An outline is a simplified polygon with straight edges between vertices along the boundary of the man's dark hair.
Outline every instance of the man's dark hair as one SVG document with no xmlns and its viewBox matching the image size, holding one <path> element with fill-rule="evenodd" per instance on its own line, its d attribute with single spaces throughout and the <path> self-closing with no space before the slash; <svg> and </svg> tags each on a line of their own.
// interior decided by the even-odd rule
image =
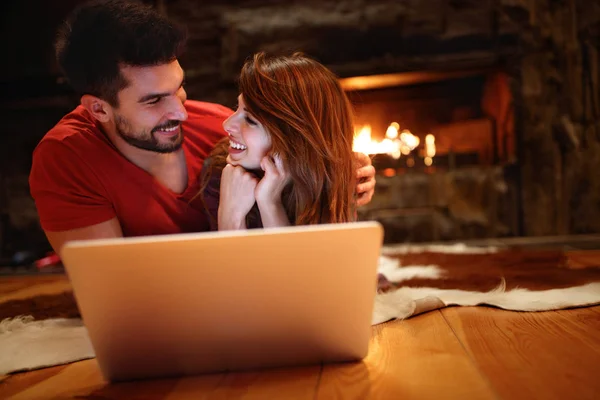
<svg viewBox="0 0 600 400">
<path fill-rule="evenodd" d="M 151 7 L 137 2 L 121 0 L 96 0 L 82 4 L 73 11 L 58 31 L 55 47 L 58 63 L 69 82 L 80 95 L 89 94 L 102 98 L 114 106 L 118 106 L 118 92 L 129 84 L 120 72 L 120 65 L 141 66 L 151 66 L 171 62 L 180 56 L 184 49 L 187 36 L 184 29 L 170 21 Z"/>
</svg>

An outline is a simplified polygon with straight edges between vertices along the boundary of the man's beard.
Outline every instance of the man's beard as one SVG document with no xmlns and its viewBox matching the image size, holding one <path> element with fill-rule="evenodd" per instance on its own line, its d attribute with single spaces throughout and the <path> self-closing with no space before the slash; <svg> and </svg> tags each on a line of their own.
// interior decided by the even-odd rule
<svg viewBox="0 0 600 400">
<path fill-rule="evenodd" d="M 137 148 L 158 153 L 171 153 L 180 149 L 183 143 L 183 130 L 181 126 L 181 121 L 170 120 L 163 124 L 155 127 L 150 130 L 146 130 L 139 133 L 134 133 L 130 123 L 124 117 L 116 116 L 116 132 L 125 142 Z M 180 131 L 178 135 L 169 138 L 170 140 L 166 143 L 160 143 L 154 133 L 160 129 L 171 128 L 178 125 L 180 126 Z"/>
</svg>

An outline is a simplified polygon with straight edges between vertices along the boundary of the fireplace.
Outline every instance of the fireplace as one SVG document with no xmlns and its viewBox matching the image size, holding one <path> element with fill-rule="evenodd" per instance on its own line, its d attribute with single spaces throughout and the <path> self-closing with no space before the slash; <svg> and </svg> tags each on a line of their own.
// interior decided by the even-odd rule
<svg viewBox="0 0 600 400">
<path fill-rule="evenodd" d="M 520 226 L 516 168 L 513 103 L 508 76 L 501 68 L 489 67 L 465 70 L 445 71 L 425 71 L 343 78 L 341 82 L 355 108 L 355 134 L 354 149 L 370 155 L 377 172 L 378 185 L 373 201 L 359 212 L 361 219 L 376 219 L 384 225 L 386 242 L 447 240 L 518 235 Z"/>
<path fill-rule="evenodd" d="M 365 150 L 372 154 L 385 154 L 396 160 L 404 160 L 395 163 L 385 157 L 376 158 L 376 163 L 409 167 L 431 167 L 435 166 L 453 168 L 460 165 L 491 165 L 510 161 L 515 157 L 512 109 L 513 104 L 506 72 L 490 69 L 448 73 L 410 73 L 341 79 L 342 84 L 355 107 L 357 132 L 357 151 Z"/>
</svg>

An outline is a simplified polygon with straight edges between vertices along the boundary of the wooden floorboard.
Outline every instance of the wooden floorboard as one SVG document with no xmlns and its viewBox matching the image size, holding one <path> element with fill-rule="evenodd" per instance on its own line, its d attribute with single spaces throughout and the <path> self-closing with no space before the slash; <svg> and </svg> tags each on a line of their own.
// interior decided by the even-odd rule
<svg viewBox="0 0 600 400">
<path fill-rule="evenodd" d="M 70 364 L 53 375 L 37 383 L 30 386 L 11 397 L 10 400 L 26 400 L 71 398 L 81 396 L 85 396 L 97 389 L 106 385 L 97 366 L 95 359 L 91 359 Z"/>
<path fill-rule="evenodd" d="M 193 381 L 187 384 L 182 380 L 173 394 L 168 397 L 169 400 L 190 398 L 182 395 L 182 386 L 187 386 L 187 392 L 195 398 L 202 394 L 204 399 L 243 399 L 247 400 L 276 399 L 285 399 L 296 400 L 313 399 L 322 368 L 318 365 L 307 367 L 276 369 L 263 371 L 230 373 L 224 376 L 212 391 L 200 391 Z"/>
<path fill-rule="evenodd" d="M 363 363 L 351 365 L 332 365 L 324 367 L 317 394 L 317 399 L 435 399 L 490 399 L 496 397 L 493 391 L 438 311 L 401 321 L 394 321 L 373 327 L 374 334 L 371 340 L 369 353 Z"/>
<path fill-rule="evenodd" d="M 130 399 L 307 399 L 510 399 L 600 399 L 600 306 L 584 308 L 540 313 L 509 312 L 487 307 L 454 307 L 431 312 L 402 321 L 393 321 L 373 327 L 368 356 L 362 363 L 274 370 L 244 373 L 234 373 L 108 385 L 102 378 L 95 359 L 23 373 L 0 377 L 0 398 L 28 399 L 74 398 L 91 400 Z M 65 276 L 0 278 L 0 302 L 43 294 L 56 294 L 70 289 Z M 590 256 L 579 262 L 585 268 L 590 262 Z"/>
<path fill-rule="evenodd" d="M 62 371 L 67 366 L 63 365 L 53 367 L 45 368 L 25 373 L 17 373 L 5 376 L 5 377 L 0 384 L 0 398 L 7 398 L 25 390 L 26 389 L 36 385 L 39 383 L 48 379 Z"/>
<path fill-rule="evenodd" d="M 599 307 L 536 313 L 520 313 L 482 307 L 453 307 L 440 311 L 476 364 L 502 399 L 600 399 L 600 374 L 600 320 Z"/>
<path fill-rule="evenodd" d="M 153 379 L 155 380 L 136 381 L 110 384 L 103 382 L 97 385 L 96 382 L 90 381 L 90 387 L 97 387 L 91 391 L 89 388 L 83 388 L 78 392 L 77 397 L 92 400 L 100 399 L 105 400 L 119 399 L 138 400 L 164 400 L 168 394 L 172 392 L 177 385 L 178 379 Z"/>
<path fill-rule="evenodd" d="M 69 280 L 65 275 L 54 275 L 56 276 L 38 277 L 27 277 L 11 278 L 0 277 L 0 303 L 7 302 L 13 300 L 20 300 L 42 295 L 49 295 L 58 294 L 63 292 L 72 290 Z"/>
</svg>

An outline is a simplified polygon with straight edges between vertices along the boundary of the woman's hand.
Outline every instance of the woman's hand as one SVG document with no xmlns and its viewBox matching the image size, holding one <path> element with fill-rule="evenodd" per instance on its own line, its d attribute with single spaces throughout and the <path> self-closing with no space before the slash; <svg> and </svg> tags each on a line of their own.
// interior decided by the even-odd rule
<svg viewBox="0 0 600 400">
<path fill-rule="evenodd" d="M 371 200 L 375 190 L 376 181 L 375 178 L 375 169 L 372 165 L 371 159 L 363 153 L 355 152 L 355 155 L 359 164 L 359 168 L 357 170 L 357 187 L 356 185 L 357 206 L 362 206 L 368 204 Z"/>
<path fill-rule="evenodd" d="M 240 166 L 234 166 L 228 163 L 223 170 L 221 176 L 220 193 L 218 215 L 218 229 L 223 230 L 246 229 L 245 220 L 246 216 L 256 202 L 255 193 L 258 181 L 256 177 Z"/>
<path fill-rule="evenodd" d="M 283 190 L 290 180 L 290 176 L 283 166 L 283 162 L 279 156 L 276 155 L 272 158 L 266 155 L 261 161 L 260 167 L 265 173 L 263 178 L 258 183 L 256 187 L 255 194 L 256 200 L 259 207 L 262 205 L 275 205 L 273 204 L 281 203 Z"/>
<path fill-rule="evenodd" d="M 258 183 L 255 190 L 255 198 L 261 214 L 262 225 L 265 227 L 286 226 L 290 224 L 286 213 L 282 203 L 282 193 L 285 187 L 290 181 L 291 177 L 284 167 L 281 158 L 275 154 L 272 160 L 270 156 L 265 156 L 261 161 L 261 168 L 265 173 L 263 177 Z"/>
</svg>

